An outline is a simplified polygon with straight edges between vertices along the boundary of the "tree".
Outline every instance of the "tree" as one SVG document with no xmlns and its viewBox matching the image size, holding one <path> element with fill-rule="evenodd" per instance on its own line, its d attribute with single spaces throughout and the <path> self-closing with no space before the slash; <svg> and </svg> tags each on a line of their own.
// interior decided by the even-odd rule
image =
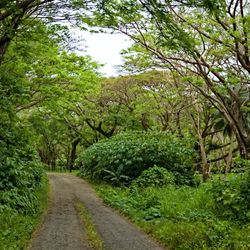
<svg viewBox="0 0 250 250">
<path fill-rule="evenodd" d="M 92 5 L 90 6 L 94 7 L 93 1 L 85 0 L 67 0 L 63 1 L 51 0 L 2 0 L 0 4 L 0 64 L 3 63 L 4 57 L 11 42 L 17 35 L 25 33 L 30 26 L 25 23 L 25 20 L 29 19 L 38 19 L 45 20 L 49 23 L 58 22 L 68 20 L 72 23 L 77 23 L 81 12 L 82 17 L 87 10 L 87 6 Z"/>
<path fill-rule="evenodd" d="M 249 80 L 250 66 L 249 51 L 250 17 L 248 9 L 249 5 L 249 0 L 229 1 L 216 1 L 210 0 L 190 1 L 165 1 L 151 0 L 129 1 L 102 1 L 102 8 L 96 14 L 95 19 L 91 24 L 115 29 L 129 36 L 138 44 L 146 49 L 151 55 L 154 66 L 167 68 L 171 71 L 178 72 L 183 78 L 183 82 L 192 85 L 218 109 L 225 118 L 235 135 L 238 143 L 240 153 L 243 158 L 249 158 L 250 151 L 249 100 Z"/>
<path fill-rule="evenodd" d="M 37 145 L 36 149 L 40 154 L 42 161 L 52 167 L 56 167 L 56 162 L 64 153 L 68 163 L 68 168 L 73 166 L 79 137 L 66 122 L 73 113 L 65 111 L 65 107 L 71 107 L 81 101 L 85 92 L 93 88 L 98 78 L 97 68 L 100 66 L 87 56 L 83 57 L 68 51 L 64 46 L 68 38 L 68 28 L 54 24 L 48 25 L 40 20 L 31 18 L 23 20 L 22 24 L 26 26 L 26 31 L 19 34 L 9 46 L 4 59 L 4 63 L 0 64 L 1 74 L 0 83 L 2 100 L 0 109 L 2 113 L 6 115 L 5 120 L 10 123 L 9 127 L 21 124 L 24 128 L 33 126 L 32 134 L 33 132 L 32 143 Z M 5 140 L 8 129 L 0 130 L 1 138 Z"/>
<path fill-rule="evenodd" d="M 9 0 L 11 1 L 2 1 L 0 5 L 0 61 L 2 64 L 3 58 L 5 54 L 10 43 L 15 36 L 22 23 L 22 21 L 26 18 L 30 16 L 39 9 L 40 6 L 46 5 L 51 2 L 53 1 L 51 0 L 38 1 L 34 0 L 23 0 L 19 1 L 13 0 Z"/>
<path fill-rule="evenodd" d="M 41 139 L 37 144 L 43 162 L 47 164 L 53 168 L 56 167 L 56 162 L 59 158 L 67 160 L 64 162 L 70 170 L 73 168 L 76 157 L 76 148 L 80 143 L 84 144 L 84 140 L 86 136 L 82 131 L 84 121 L 79 120 L 76 112 L 77 108 L 83 103 L 86 93 L 95 88 L 99 78 L 97 72 L 98 65 L 88 57 L 78 56 L 72 53 L 68 53 L 65 51 L 58 54 L 54 61 L 52 70 L 46 71 L 43 78 L 38 78 L 40 83 L 45 77 L 45 85 L 48 80 L 48 85 L 40 89 L 39 90 L 39 96 L 46 96 L 45 100 L 35 105 L 29 113 L 31 117 L 31 123 L 35 130 L 36 136 Z"/>
</svg>

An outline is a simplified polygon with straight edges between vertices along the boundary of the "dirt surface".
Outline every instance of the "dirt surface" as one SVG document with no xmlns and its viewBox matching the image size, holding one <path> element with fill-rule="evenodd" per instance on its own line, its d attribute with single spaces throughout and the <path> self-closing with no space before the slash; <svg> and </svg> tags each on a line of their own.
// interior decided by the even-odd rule
<svg viewBox="0 0 250 250">
<path fill-rule="evenodd" d="M 50 173 L 49 178 L 52 189 L 52 202 L 47 215 L 41 228 L 34 239 L 31 246 L 31 250 L 85 250 L 91 249 L 87 242 L 83 226 L 74 207 L 74 203 L 76 199 L 80 200 L 87 209 L 90 214 L 98 232 L 104 242 L 105 250 L 163 250 L 164 248 L 160 247 L 151 239 L 147 235 L 143 233 L 121 216 L 110 208 L 106 207 L 103 203 L 101 199 L 96 196 L 95 192 L 89 184 L 80 178 L 68 174 Z"/>
</svg>

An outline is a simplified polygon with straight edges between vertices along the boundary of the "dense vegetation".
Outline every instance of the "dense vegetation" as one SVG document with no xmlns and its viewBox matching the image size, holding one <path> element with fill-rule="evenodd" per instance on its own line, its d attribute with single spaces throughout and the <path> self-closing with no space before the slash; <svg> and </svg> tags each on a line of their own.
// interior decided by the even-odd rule
<svg viewBox="0 0 250 250">
<path fill-rule="evenodd" d="M 111 186 L 101 187 L 101 194 L 109 204 L 118 208 L 170 247 L 178 249 L 200 249 L 204 248 L 249 249 L 249 205 L 250 113 L 249 79 L 250 67 L 250 26 L 249 1 L 199 0 L 176 1 L 144 0 L 137 1 L 131 0 L 90 1 L 70 0 L 65 1 L 45 0 L 10 0 L 0 2 L 0 227 L 0 248 L 22 249 L 34 228 L 38 214 L 35 210 L 44 206 L 46 198 L 41 196 L 45 189 L 44 169 L 54 170 L 58 168 L 71 170 L 80 167 L 82 175 L 96 181 L 104 181 Z M 123 33 L 132 39 L 133 45 L 123 52 L 124 65 L 119 68 L 125 75 L 106 79 L 98 71 L 100 65 L 87 56 L 79 56 L 77 48 L 82 41 L 72 36 L 70 24 L 96 32 L 102 30 Z"/>
<path fill-rule="evenodd" d="M 10 60 L 0 65 L 0 158 L 0 249 L 23 249 L 27 244 L 31 236 L 47 203 L 47 180 L 44 175 L 44 170 L 38 155 L 35 149 L 32 140 L 33 136 L 25 125 L 22 120 L 22 116 L 17 115 L 17 110 L 21 105 L 25 105 L 29 92 L 26 79 L 23 77 L 26 73 L 24 62 L 21 57 L 21 50 L 18 55 L 12 49 L 18 45 L 13 45 L 6 56 L 6 61 L 12 56 L 16 58 L 16 62 L 23 62 L 22 67 Z"/>
<path fill-rule="evenodd" d="M 0 213 L 0 249 L 25 249 L 29 244 L 30 239 L 32 234 L 37 227 L 41 221 L 43 214 L 47 207 L 48 195 L 48 183 L 47 178 L 43 177 L 40 183 L 37 187 L 30 190 L 17 189 L 5 192 L 1 191 L 1 202 L 3 202 L 3 207 L 1 204 Z"/>
<path fill-rule="evenodd" d="M 191 147 L 192 143 L 187 140 L 185 141 L 163 132 L 136 132 L 132 133 L 123 133 L 113 137 L 108 140 L 101 141 L 88 148 L 78 159 L 79 164 L 83 165 L 81 169 L 82 176 L 91 177 L 92 180 L 105 180 L 117 185 L 121 184 L 125 185 L 136 179 L 144 170 L 151 168 L 156 165 L 163 167 L 173 174 L 176 185 L 194 185 L 194 172 L 192 167 L 194 155 Z"/>
<path fill-rule="evenodd" d="M 87 149 L 77 160 L 81 165 L 80 175 L 93 181 L 103 181 L 106 185 L 99 184 L 95 187 L 106 203 L 118 209 L 146 231 L 172 249 L 248 249 L 250 245 L 250 239 L 247 233 L 250 227 L 250 182 L 249 161 L 242 160 L 240 165 L 249 171 L 241 173 L 232 173 L 226 176 L 221 174 L 215 174 L 209 182 L 201 184 L 201 177 L 198 173 L 195 177 L 191 161 L 195 159 L 192 148 L 193 144 L 191 140 L 186 140 L 169 135 L 163 132 L 136 132 L 131 133 L 122 133 L 107 140 L 100 141 Z"/>
<path fill-rule="evenodd" d="M 48 25 L 39 19 L 24 13 L 18 18 L 20 10 L 37 1 L 4 1 L 0 6 L 0 123 L 0 240 L 0 249 L 24 249 L 28 244 L 32 233 L 36 228 L 47 203 L 48 189 L 48 183 L 44 173 L 45 166 L 41 160 L 39 146 L 44 142 L 43 133 L 48 125 L 44 120 L 44 116 L 38 114 L 46 109 L 45 113 L 49 113 L 49 109 L 65 91 L 70 91 L 69 83 L 74 78 L 75 84 L 82 83 L 83 73 L 84 79 L 97 77 L 94 71 L 88 70 L 92 67 L 96 68 L 95 63 L 88 63 L 90 57 L 83 58 L 62 50 L 69 38 L 67 28 L 54 24 Z M 73 67 L 80 69 L 85 65 L 85 73 L 81 72 L 77 75 L 75 70 L 74 77 L 70 75 Z M 12 25 L 10 24 L 18 19 L 18 23 Z M 34 6 L 26 11 L 33 11 Z M 45 147 L 50 147 L 48 142 Z M 18 28 L 18 30 L 10 30 Z"/>
<path fill-rule="evenodd" d="M 234 176 L 232 180 L 227 179 L 227 188 L 223 182 L 215 180 L 211 183 L 203 184 L 197 188 L 185 187 L 166 186 L 161 188 L 153 186 L 145 187 L 132 186 L 126 189 L 108 186 L 98 186 L 97 190 L 106 203 L 119 210 L 147 232 L 151 234 L 157 239 L 162 242 L 171 249 L 248 249 L 250 245 L 250 240 L 248 232 L 250 228 L 249 217 L 249 207 L 244 213 L 241 206 L 245 207 L 248 201 L 244 205 L 235 202 L 234 197 L 238 197 L 239 189 L 233 189 L 231 184 L 230 188 L 228 183 L 240 184 L 240 176 Z"/>
</svg>

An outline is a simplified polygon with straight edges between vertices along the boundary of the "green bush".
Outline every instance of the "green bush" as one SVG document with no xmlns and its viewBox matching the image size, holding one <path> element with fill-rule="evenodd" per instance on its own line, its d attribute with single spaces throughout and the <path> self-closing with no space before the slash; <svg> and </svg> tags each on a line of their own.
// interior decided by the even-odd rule
<svg viewBox="0 0 250 250">
<path fill-rule="evenodd" d="M 235 220 L 246 221 L 250 221 L 250 173 L 245 173 L 243 174 L 235 174 L 226 178 L 214 180 L 210 191 L 213 195 L 215 202 L 215 206 L 217 214 L 223 217 Z"/>
<path fill-rule="evenodd" d="M 34 195 L 35 190 L 40 186 L 42 177 L 44 172 L 42 167 L 35 155 L 31 150 L 30 153 L 27 149 L 23 148 L 20 152 L 16 152 L 13 150 L 13 155 L 9 156 L 5 154 L 0 155 L 0 212 L 8 208 L 17 210 L 23 213 L 28 213 L 33 212 L 36 208 L 36 198 Z M 25 156 L 21 155 L 26 152 Z"/>
<path fill-rule="evenodd" d="M 238 156 L 234 159 L 232 168 L 231 172 L 236 173 L 240 173 L 244 172 L 243 173 L 249 169 L 250 169 L 250 160 L 243 159 Z"/>
<path fill-rule="evenodd" d="M 46 176 L 44 176 L 41 181 L 39 186 L 32 192 L 28 191 L 26 195 L 28 196 L 32 194 L 32 197 L 28 197 L 28 199 L 21 202 L 28 202 L 31 207 L 29 210 L 26 205 L 24 206 L 25 210 L 22 209 L 22 214 L 16 209 L 16 205 L 13 206 L 15 209 L 11 209 L 10 206 L 7 207 L 0 212 L 0 249 L 15 249 L 17 250 L 26 249 L 29 241 L 33 232 L 36 228 L 40 221 L 43 213 L 47 206 L 49 185 L 48 186 L 48 181 Z M 9 203 L 16 203 L 19 198 L 21 200 L 25 198 L 25 194 L 20 195 L 19 193 L 14 194 L 19 190 L 12 190 L 12 195 L 6 193 L 5 195 L 14 200 Z M 18 201 L 20 206 L 21 201 Z M 31 204 L 31 198 L 33 199 Z M 26 211 L 26 213 L 23 212 Z"/>
<path fill-rule="evenodd" d="M 19 124 L 18 119 L 14 114 L 12 118 L 6 116 L 6 120 L 0 120 L 0 212 L 7 209 L 14 209 L 24 213 L 31 213 L 36 207 L 36 199 L 34 196 L 34 191 L 40 184 L 43 173 L 43 169 L 35 151 L 30 144 L 30 135 L 28 131 Z M 6 113 L 1 113 L 0 118 L 5 114 Z"/>
<path fill-rule="evenodd" d="M 194 155 L 192 143 L 191 139 L 181 139 L 169 134 L 162 132 L 132 132 L 130 133 L 123 133 L 113 137 L 113 138 L 101 141 L 91 146 L 80 155 L 77 160 L 78 164 L 82 166 L 81 170 L 81 174 L 95 180 L 105 180 L 109 182 L 114 177 L 125 184 L 137 178 L 143 171 L 152 167 L 155 165 L 163 167 L 173 174 L 177 185 L 194 185 L 193 171 L 192 168 Z"/>
<path fill-rule="evenodd" d="M 174 175 L 165 169 L 166 168 L 159 167 L 155 165 L 154 167 L 144 170 L 140 176 L 135 180 L 132 183 L 133 186 L 142 187 L 161 187 L 175 184 L 175 180 Z"/>
</svg>

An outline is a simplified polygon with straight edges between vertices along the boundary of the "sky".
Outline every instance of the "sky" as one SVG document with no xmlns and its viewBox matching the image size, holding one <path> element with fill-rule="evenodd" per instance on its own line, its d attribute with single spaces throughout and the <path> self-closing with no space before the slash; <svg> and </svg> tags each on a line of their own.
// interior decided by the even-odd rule
<svg viewBox="0 0 250 250">
<path fill-rule="evenodd" d="M 122 58 L 120 54 L 122 50 L 127 48 L 132 45 L 132 41 L 128 39 L 128 37 L 122 34 L 108 34 L 94 33 L 92 34 L 88 32 L 81 31 L 76 32 L 86 41 L 82 45 L 86 47 L 84 49 L 86 54 L 90 55 L 93 59 L 93 60 L 105 65 L 100 69 L 101 73 L 108 77 L 113 76 L 117 76 L 118 74 L 115 69 L 115 65 L 122 65 Z"/>
</svg>

